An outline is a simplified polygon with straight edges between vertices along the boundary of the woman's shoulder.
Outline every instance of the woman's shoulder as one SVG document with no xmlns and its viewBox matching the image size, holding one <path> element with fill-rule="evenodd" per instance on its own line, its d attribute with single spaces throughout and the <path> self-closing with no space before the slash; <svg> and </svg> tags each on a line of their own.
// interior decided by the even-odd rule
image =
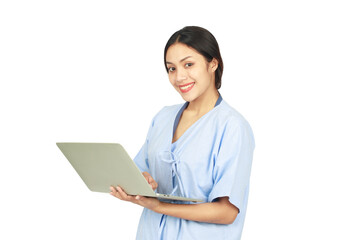
<svg viewBox="0 0 360 240">
<path fill-rule="evenodd" d="M 164 119 L 164 118 L 167 119 L 171 118 L 171 116 L 176 116 L 176 115 L 184 104 L 174 104 L 176 105 L 165 106 L 160 109 L 156 114 L 153 119 L 153 120 Z"/>
<path fill-rule="evenodd" d="M 243 115 L 225 101 L 223 100 L 219 106 L 217 117 L 220 118 L 221 121 L 227 124 L 232 124 L 246 126 L 250 127 L 250 125 L 249 123 Z"/>
<path fill-rule="evenodd" d="M 236 133 L 240 134 L 240 135 L 249 137 L 249 139 L 251 139 L 252 144 L 255 145 L 253 131 L 249 123 L 241 113 L 240 113 L 234 108 L 227 103 L 228 102 L 223 101 L 219 106 L 218 112 L 217 116 L 221 119 L 220 122 L 222 122 L 222 126 L 224 131 L 232 132 L 233 134 Z"/>
</svg>

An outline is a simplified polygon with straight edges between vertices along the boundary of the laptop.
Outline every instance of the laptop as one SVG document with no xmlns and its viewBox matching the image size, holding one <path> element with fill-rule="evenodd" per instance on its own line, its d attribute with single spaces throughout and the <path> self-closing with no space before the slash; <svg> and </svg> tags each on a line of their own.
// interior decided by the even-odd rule
<svg viewBox="0 0 360 240">
<path fill-rule="evenodd" d="M 86 143 L 60 142 L 57 145 L 86 185 L 91 191 L 98 192 L 110 193 L 110 186 L 120 186 L 128 195 L 137 195 L 149 197 L 155 197 L 161 199 L 196 202 L 203 202 L 199 199 L 196 199 L 157 193 L 152 189 L 150 185 L 142 174 L 140 170 L 129 156 L 123 147 L 123 146 L 117 143 Z"/>
</svg>

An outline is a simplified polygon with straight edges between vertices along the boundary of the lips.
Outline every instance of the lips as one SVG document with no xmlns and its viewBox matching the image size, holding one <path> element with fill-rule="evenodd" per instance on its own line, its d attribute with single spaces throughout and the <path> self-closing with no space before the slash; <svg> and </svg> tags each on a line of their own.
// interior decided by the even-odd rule
<svg viewBox="0 0 360 240">
<path fill-rule="evenodd" d="M 181 92 L 184 93 L 188 92 L 192 89 L 195 84 L 193 81 L 192 83 L 190 83 L 182 85 L 179 86 Z"/>
</svg>

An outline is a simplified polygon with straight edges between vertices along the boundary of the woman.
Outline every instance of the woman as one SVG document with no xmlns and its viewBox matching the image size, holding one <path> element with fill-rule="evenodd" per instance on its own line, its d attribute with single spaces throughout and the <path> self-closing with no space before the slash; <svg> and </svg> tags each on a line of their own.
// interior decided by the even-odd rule
<svg viewBox="0 0 360 240">
<path fill-rule="evenodd" d="M 218 91 L 221 85 L 221 79 L 223 68 L 222 60 L 217 42 L 213 35 L 205 29 L 198 27 L 185 27 L 172 35 L 165 46 L 164 59 L 170 82 L 187 103 L 163 108 L 154 118 L 151 125 L 144 145 L 134 160 L 152 187 L 162 193 L 192 198 L 202 199 L 204 203 L 192 203 L 161 201 L 157 199 L 140 196 L 129 196 L 120 188 L 111 188 L 111 194 L 119 199 L 132 202 L 145 207 L 138 228 L 137 239 L 236 239 L 240 239 L 247 205 L 249 181 L 254 145 L 254 140 L 251 128 L 245 119 L 224 101 Z"/>
</svg>

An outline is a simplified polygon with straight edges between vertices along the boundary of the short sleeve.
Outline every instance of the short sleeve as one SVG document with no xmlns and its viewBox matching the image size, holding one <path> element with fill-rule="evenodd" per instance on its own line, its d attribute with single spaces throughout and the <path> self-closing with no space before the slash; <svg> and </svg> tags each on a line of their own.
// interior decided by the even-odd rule
<svg viewBox="0 0 360 240">
<path fill-rule="evenodd" d="M 149 172 L 148 160 L 147 153 L 147 140 L 143 145 L 140 150 L 135 157 L 134 160 L 135 163 L 142 173 L 143 172 Z"/>
<path fill-rule="evenodd" d="M 154 118 L 149 128 L 145 143 L 143 145 L 140 150 L 135 157 L 134 160 L 135 163 L 142 173 L 143 172 L 149 172 L 148 153 L 148 144 L 154 124 Z"/>
<path fill-rule="evenodd" d="M 213 187 L 209 195 L 209 203 L 220 197 L 229 197 L 229 201 L 238 208 L 240 212 L 246 209 L 249 189 L 249 183 L 254 147 L 255 147 L 253 134 L 251 128 L 247 122 L 229 121 L 222 133 L 220 141 L 218 153 L 215 158 L 213 174 Z"/>
</svg>

